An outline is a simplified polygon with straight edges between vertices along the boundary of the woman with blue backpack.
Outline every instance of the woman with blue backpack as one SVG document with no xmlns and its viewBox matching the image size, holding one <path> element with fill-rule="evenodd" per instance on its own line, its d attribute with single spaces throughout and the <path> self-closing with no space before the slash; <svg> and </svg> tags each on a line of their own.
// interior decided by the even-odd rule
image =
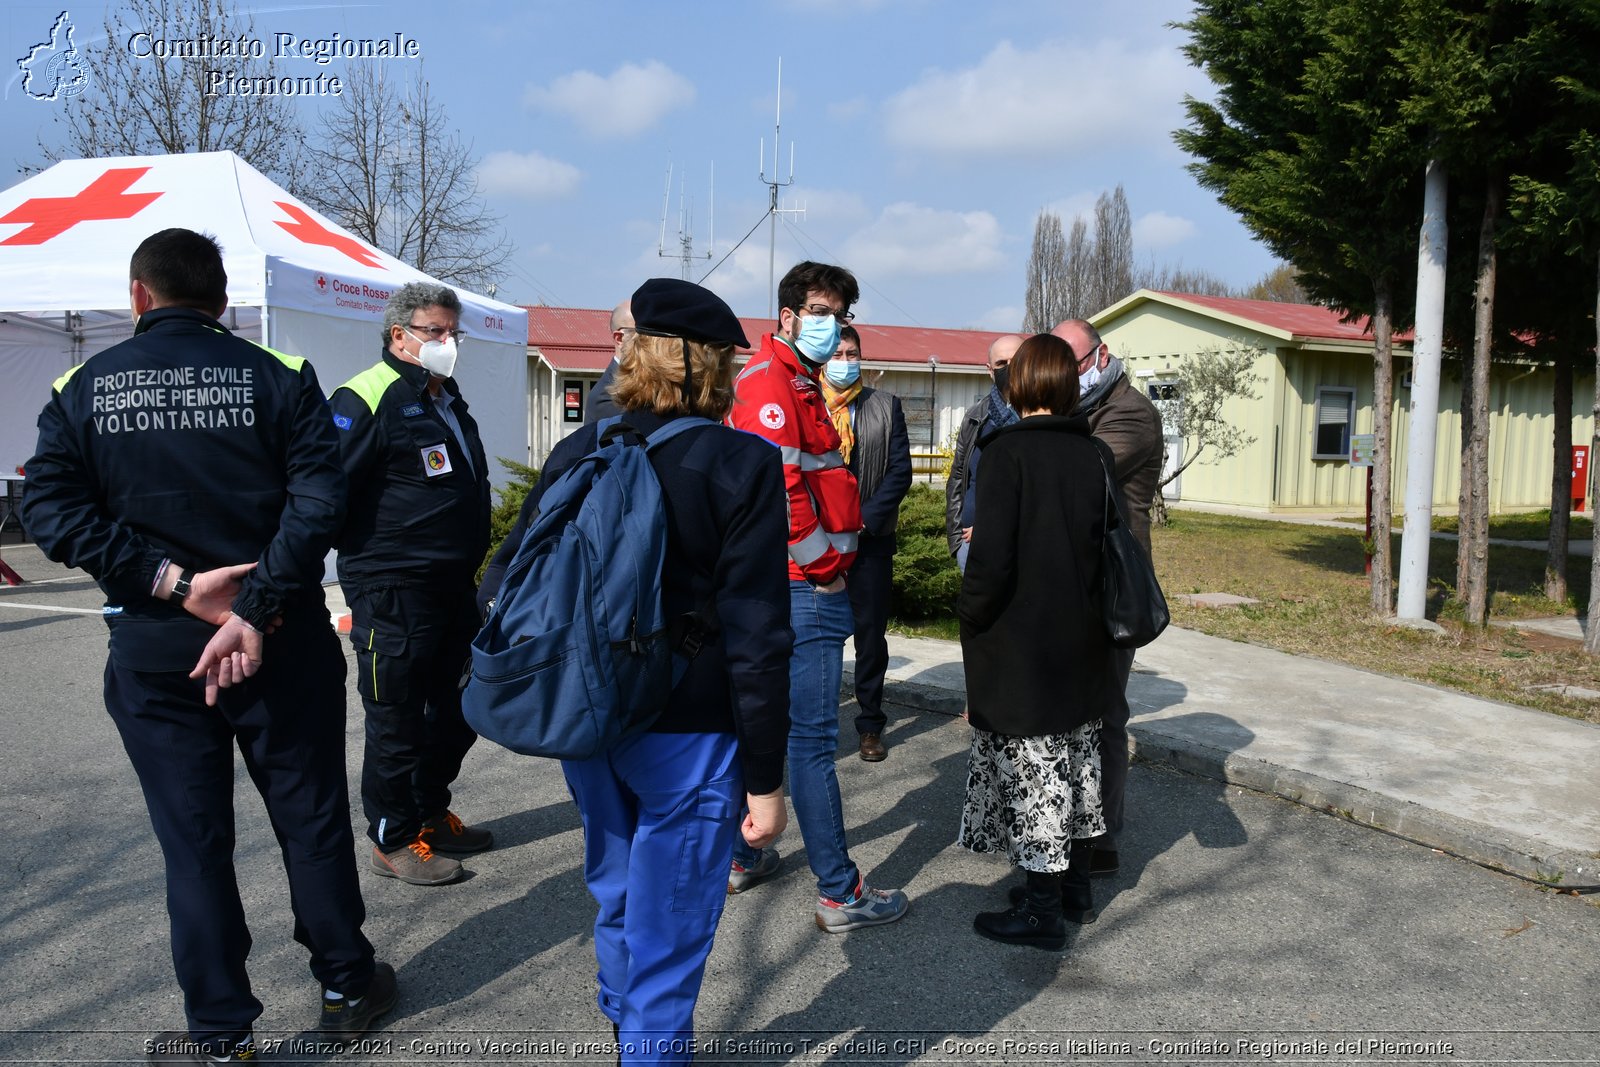
<svg viewBox="0 0 1600 1067">
<path fill-rule="evenodd" d="M 584 876 L 599 909 L 594 928 L 601 1010 L 616 1027 L 622 1064 L 679 1064 L 694 1059 L 693 1012 L 723 905 L 736 832 L 755 848 L 771 843 L 787 822 L 782 783 L 788 729 L 789 663 L 793 641 L 788 615 L 786 500 L 778 452 L 759 438 L 718 424 L 732 405 L 733 350 L 748 343 L 738 320 L 720 298 L 700 286 L 674 279 L 651 279 L 631 297 L 636 329 L 625 344 L 611 392 L 623 415 L 577 431 L 555 447 L 514 528 L 486 572 L 480 599 L 496 596 L 527 534 L 535 535 L 542 499 L 571 494 L 560 482 L 619 441 L 641 443 L 659 485 L 666 540 L 658 594 L 675 662 L 669 696 L 644 710 L 654 721 L 630 723 L 622 737 L 588 758 L 565 758 L 561 765 L 585 828 Z M 596 491 L 589 501 L 611 499 Z"/>
</svg>

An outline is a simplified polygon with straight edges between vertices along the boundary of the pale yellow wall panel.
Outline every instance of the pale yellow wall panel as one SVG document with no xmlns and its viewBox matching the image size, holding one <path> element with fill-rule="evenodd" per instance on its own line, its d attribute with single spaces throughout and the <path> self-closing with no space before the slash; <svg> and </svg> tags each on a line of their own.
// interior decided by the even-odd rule
<svg viewBox="0 0 1600 1067">
<path fill-rule="evenodd" d="M 1207 347 L 1257 344 L 1263 349 L 1256 400 L 1230 402 L 1226 417 L 1258 438 L 1252 446 L 1224 464 L 1198 463 L 1183 473 L 1181 499 L 1277 510 L 1362 511 L 1365 501 L 1365 472 L 1342 461 L 1313 459 L 1318 387 L 1333 386 L 1354 389 L 1353 433 L 1373 433 L 1371 352 L 1320 352 L 1196 312 L 1151 301 L 1137 305 L 1101 329 L 1104 337 L 1139 382 L 1175 373 L 1185 355 Z M 1553 463 L 1552 370 L 1499 363 L 1492 369 L 1490 431 L 1491 509 L 1496 512 L 1549 507 Z M 1442 372 L 1433 459 L 1433 508 L 1437 514 L 1455 514 L 1459 498 L 1461 430 L 1460 363 L 1447 360 Z M 1393 412 L 1391 498 L 1397 513 L 1403 508 L 1411 394 L 1400 382 L 1410 359 L 1397 354 Z M 1594 375 L 1579 375 L 1574 385 L 1573 442 L 1587 445 L 1593 430 Z"/>
</svg>

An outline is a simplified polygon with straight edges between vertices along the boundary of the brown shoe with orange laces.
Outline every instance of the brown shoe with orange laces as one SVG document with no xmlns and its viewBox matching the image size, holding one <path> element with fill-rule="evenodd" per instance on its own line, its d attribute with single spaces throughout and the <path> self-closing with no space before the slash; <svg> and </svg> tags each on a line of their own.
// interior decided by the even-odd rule
<svg viewBox="0 0 1600 1067">
<path fill-rule="evenodd" d="M 457 861 L 434 852 L 421 834 L 417 838 L 405 846 L 387 852 L 374 845 L 371 864 L 374 871 L 381 876 L 396 878 L 409 884 L 426 886 L 447 884 L 458 880 L 463 874 L 462 865 Z"/>
<path fill-rule="evenodd" d="M 448 855 L 469 855 L 487 850 L 493 846 L 493 835 L 490 831 L 465 825 L 459 817 L 447 810 L 444 815 L 423 821 L 421 835 L 436 852 Z"/>
</svg>

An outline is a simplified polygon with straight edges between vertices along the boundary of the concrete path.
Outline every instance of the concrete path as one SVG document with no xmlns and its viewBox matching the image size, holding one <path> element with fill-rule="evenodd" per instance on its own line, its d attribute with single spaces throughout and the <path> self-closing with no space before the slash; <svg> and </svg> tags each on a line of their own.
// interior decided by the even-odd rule
<svg viewBox="0 0 1600 1067">
<path fill-rule="evenodd" d="M 971 933 L 972 915 L 1001 905 L 1016 875 L 1004 861 L 956 846 L 970 732 L 958 718 L 964 687 L 954 643 L 895 638 L 887 762 L 859 761 L 844 703 L 837 766 L 852 857 L 875 884 L 904 887 L 914 903 L 903 923 L 835 937 L 814 928 L 815 882 L 795 823 L 782 839 L 783 867 L 768 884 L 728 900 L 696 1011 L 700 1064 L 804 1064 L 1309 1063 L 1595 1063 L 1600 908 L 1315 811 L 1336 811 L 1392 828 L 1394 812 L 1415 814 L 1398 832 L 1431 841 L 1454 827 L 1497 846 L 1501 865 L 1567 863 L 1562 885 L 1591 881 L 1596 827 L 1593 766 L 1598 728 L 1175 630 L 1139 655 L 1133 727 L 1141 760 L 1132 770 L 1120 873 L 1094 883 L 1100 921 L 1074 930 L 1061 954 L 990 943 Z M 100 699 L 106 637 L 93 582 L 43 561 L 36 549 L 6 550 L 30 584 L 0 589 L 0 793 L 7 797 L 0 911 L 0 1063 L 136 1063 L 150 1034 L 182 1024 L 170 962 L 161 864 L 135 777 Z M 370 1039 L 344 1055 L 324 1054 L 305 1033 L 319 995 L 298 945 L 273 832 L 242 768 L 238 771 L 236 868 L 255 941 L 250 980 L 265 1009 L 255 1032 L 276 1063 L 613 1065 L 610 1029 L 595 1007 L 594 905 L 581 880 L 582 835 L 558 765 L 478 744 L 456 784 L 454 810 L 496 833 L 496 849 L 468 860 L 469 879 L 425 890 L 373 876 L 359 843 L 368 936 L 400 974 L 400 1002 Z M 349 687 L 344 755 L 354 790 L 362 761 L 362 707 Z M 1296 795 L 1306 808 L 1240 786 Z"/>
<path fill-rule="evenodd" d="M 1174 628 L 1138 654 L 1130 687 L 1130 743 L 1137 759 L 1165 764 L 1296 801 L 1510 873 L 1561 886 L 1600 884 L 1600 726 L 1318 660 Z M 958 715 L 966 698 L 958 643 L 892 635 L 887 700 Z"/>
</svg>

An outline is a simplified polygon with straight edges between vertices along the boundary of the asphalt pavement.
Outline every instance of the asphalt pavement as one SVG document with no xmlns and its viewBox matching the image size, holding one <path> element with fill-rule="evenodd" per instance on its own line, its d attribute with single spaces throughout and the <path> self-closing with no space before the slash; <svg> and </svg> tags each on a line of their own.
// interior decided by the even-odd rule
<svg viewBox="0 0 1600 1067">
<path fill-rule="evenodd" d="M 1550 892 L 1527 877 L 1570 887 L 1600 882 L 1599 727 L 1327 663 L 1174 630 L 1137 655 L 1131 729 L 1136 747 L 1121 873 L 1096 884 L 1101 920 L 1074 933 L 1064 954 L 991 944 L 970 932 L 971 914 L 999 906 L 1014 877 L 1004 862 L 955 847 L 968 739 L 957 650 L 951 643 L 896 638 L 891 645 L 889 760 L 860 762 L 844 702 L 838 765 L 852 854 L 876 884 L 906 887 L 913 909 L 898 925 L 830 937 L 811 924 L 814 886 L 796 830 L 785 833 L 780 875 L 729 902 L 698 1006 L 701 1063 L 1599 1062 L 1600 912 L 1593 897 Z M 182 1024 L 168 953 L 162 867 L 135 779 L 99 698 L 106 637 L 94 584 L 21 546 L 4 554 L 30 584 L 0 591 L 0 791 L 6 798 L 0 915 L 0 1062 L 131 1062 L 150 1034 Z M 239 770 L 237 870 L 255 940 L 250 972 L 265 1009 L 256 1035 L 281 1061 L 607 1063 L 610 1031 L 593 1004 L 592 905 L 580 877 L 581 833 L 557 766 L 479 744 L 462 770 L 454 810 L 496 832 L 497 848 L 467 861 L 469 880 L 428 890 L 362 874 L 371 939 L 398 970 L 403 994 L 385 1027 L 365 1045 L 331 1057 L 296 1045 L 314 1016 L 316 992 L 292 934 L 284 876 L 260 802 Z M 360 765 L 360 704 L 350 689 L 346 758 L 353 788 Z"/>
</svg>

